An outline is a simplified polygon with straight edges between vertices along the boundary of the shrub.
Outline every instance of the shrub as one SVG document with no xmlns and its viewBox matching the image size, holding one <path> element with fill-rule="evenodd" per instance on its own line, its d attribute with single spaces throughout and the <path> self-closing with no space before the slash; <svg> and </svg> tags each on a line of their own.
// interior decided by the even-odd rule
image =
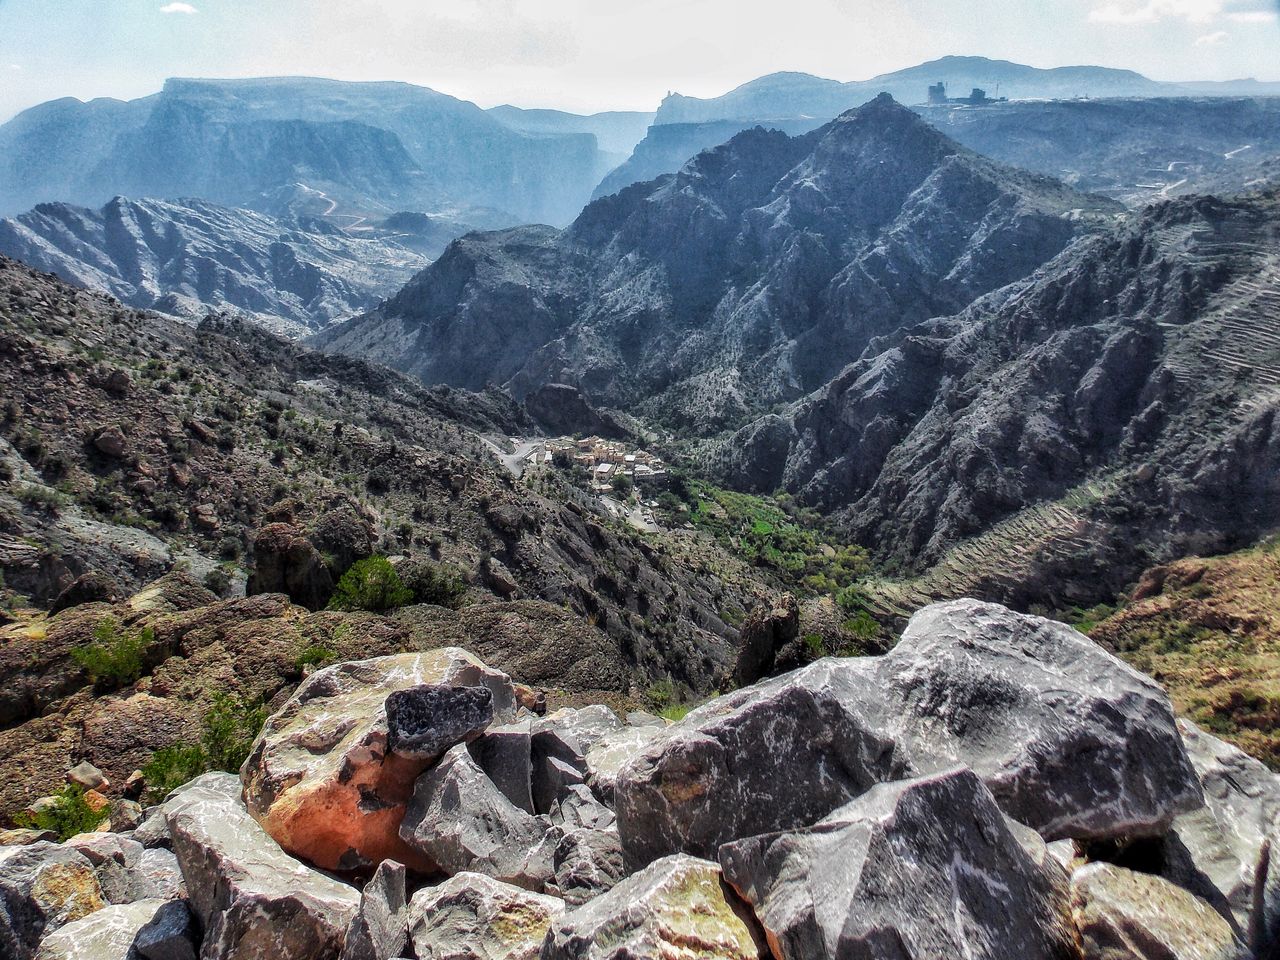
<svg viewBox="0 0 1280 960">
<path fill-rule="evenodd" d="M 204 734 L 202 742 L 208 768 L 234 773 L 238 771 L 248 757 L 254 741 L 267 719 L 266 709 L 259 704 L 246 703 L 236 697 L 226 694 L 215 695 L 211 708 L 204 718 Z"/>
<path fill-rule="evenodd" d="M 405 566 L 402 582 L 411 591 L 416 602 L 431 604 L 456 610 L 464 605 L 467 589 L 466 585 L 457 571 L 447 566 L 435 564 L 424 561 L 417 561 Z"/>
<path fill-rule="evenodd" d="M 101 621 L 95 629 L 94 641 L 71 651 L 72 657 L 96 685 L 126 686 L 136 682 L 142 674 L 146 649 L 155 641 L 154 631 L 149 627 L 139 631 L 125 631 L 109 616 Z"/>
<path fill-rule="evenodd" d="M 328 647 L 322 644 L 311 644 L 304 648 L 295 659 L 295 665 L 301 673 L 305 667 L 313 665 L 320 668 L 336 659 L 336 653 Z"/>
<path fill-rule="evenodd" d="M 220 566 L 209 571 L 203 579 L 203 585 L 212 592 L 221 597 L 227 596 L 232 586 L 232 579 L 229 573 Z"/>
<path fill-rule="evenodd" d="M 87 802 L 84 789 L 77 785 L 69 785 L 54 797 L 53 805 L 34 814 L 22 813 L 13 818 L 18 826 L 31 829 L 52 831 L 58 835 L 60 843 L 76 835 L 94 831 L 107 817 L 107 809 L 96 810 Z"/>
<path fill-rule="evenodd" d="M 342 575 L 327 608 L 338 611 L 365 611 L 382 613 L 413 603 L 415 593 L 405 585 L 390 562 L 385 557 L 375 556 L 357 562 Z"/>
<path fill-rule="evenodd" d="M 201 775 L 206 769 L 206 757 L 202 746 L 178 744 L 154 752 L 151 758 L 141 769 L 148 791 L 148 799 L 153 803 L 160 803 L 172 791 Z"/>
</svg>

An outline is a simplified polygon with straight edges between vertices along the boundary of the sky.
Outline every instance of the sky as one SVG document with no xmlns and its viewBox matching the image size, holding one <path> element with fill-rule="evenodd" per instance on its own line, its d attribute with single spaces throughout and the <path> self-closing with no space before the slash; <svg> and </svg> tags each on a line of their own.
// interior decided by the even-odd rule
<svg viewBox="0 0 1280 960">
<path fill-rule="evenodd" d="M 841 80 L 863 79 L 949 54 L 980 55 L 1043 67 L 1084 64 L 1131 68 L 1161 80 L 1280 78 L 1280 0 L 791 0 L 393 0 L 0 0 L 0 121 L 38 102 L 66 96 L 134 98 L 157 92 L 166 77 L 324 76 L 348 80 L 399 80 L 418 83 L 488 107 L 502 103 L 588 112 L 607 109 L 653 110 L 668 91 L 714 97 L 752 78 L 779 70 L 798 70 Z"/>
</svg>

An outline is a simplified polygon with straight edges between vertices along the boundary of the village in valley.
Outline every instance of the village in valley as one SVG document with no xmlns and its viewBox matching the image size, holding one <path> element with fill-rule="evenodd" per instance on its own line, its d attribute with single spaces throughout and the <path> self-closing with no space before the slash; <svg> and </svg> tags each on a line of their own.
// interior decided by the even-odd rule
<svg viewBox="0 0 1280 960">
<path fill-rule="evenodd" d="M 547 438 L 509 438 L 515 453 L 508 458 L 508 463 L 518 458 L 519 475 L 533 468 L 556 468 L 568 470 L 579 476 L 590 491 L 599 496 L 610 513 L 637 528 L 649 532 L 659 532 L 662 528 L 655 518 L 656 496 L 667 488 L 671 476 L 668 465 L 661 457 L 621 441 L 592 436 L 580 439 L 569 437 Z"/>
</svg>

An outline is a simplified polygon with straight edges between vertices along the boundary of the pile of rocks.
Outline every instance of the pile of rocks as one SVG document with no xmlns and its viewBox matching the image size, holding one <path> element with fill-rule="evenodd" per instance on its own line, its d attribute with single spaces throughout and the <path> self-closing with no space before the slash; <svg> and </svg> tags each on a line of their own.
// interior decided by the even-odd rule
<svg viewBox="0 0 1280 960">
<path fill-rule="evenodd" d="M 1085 958 L 1269 959 L 1280 954 L 1280 872 L 1271 867 L 1280 804 L 1280 780 L 1237 750 L 1175 719 L 1159 687 L 1065 626 L 971 600 L 921 610 L 894 651 L 882 657 L 824 661 L 711 701 L 676 724 L 598 706 L 537 716 L 532 692 L 457 647 L 339 664 L 313 673 L 266 725 L 240 775 L 208 774 L 177 791 L 130 830 L 0 848 L 0 954 L 20 960 L 392 960 L 596 960 L 633 958 Z"/>
</svg>

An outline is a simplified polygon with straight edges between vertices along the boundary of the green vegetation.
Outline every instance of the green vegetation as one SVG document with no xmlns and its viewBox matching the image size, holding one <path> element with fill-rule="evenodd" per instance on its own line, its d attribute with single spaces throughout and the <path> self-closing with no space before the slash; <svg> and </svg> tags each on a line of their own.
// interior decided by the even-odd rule
<svg viewBox="0 0 1280 960">
<path fill-rule="evenodd" d="M 334 650 L 321 643 L 307 645 L 295 658 L 294 662 L 299 672 L 303 672 L 305 668 L 309 666 L 322 667 L 334 661 L 337 655 Z"/>
<path fill-rule="evenodd" d="M 112 618 L 108 617 L 100 622 L 94 631 L 94 641 L 71 651 L 72 658 L 89 676 L 95 685 L 107 687 L 124 687 L 136 682 L 143 673 L 145 651 L 156 642 L 154 631 L 149 627 L 137 631 L 124 629 Z"/>
<path fill-rule="evenodd" d="M 217 771 L 236 773 L 248 757 L 254 741 L 266 721 L 266 710 L 261 704 L 247 703 L 232 695 L 218 694 L 203 719 L 203 732 L 200 744 L 178 744 L 156 751 L 142 769 L 148 792 L 148 799 L 153 803 L 161 802 L 170 792 L 206 772 Z"/>
<path fill-rule="evenodd" d="M 363 611 L 383 613 L 411 604 L 415 598 L 413 590 L 406 586 L 388 559 L 379 555 L 355 562 L 342 576 L 328 605 L 328 609 L 336 611 Z"/>
<path fill-rule="evenodd" d="M 467 588 L 458 572 L 450 567 L 425 561 L 415 561 L 406 565 L 401 578 L 402 582 L 411 592 L 415 602 L 435 605 L 457 610 L 464 605 Z"/>
<path fill-rule="evenodd" d="M 57 834 L 61 843 L 79 834 L 94 831 L 107 817 L 107 809 L 95 810 L 86 799 L 85 790 L 77 785 L 69 785 L 53 797 L 52 805 L 33 814 L 23 812 L 14 817 L 15 823 L 22 828 L 51 831 Z"/>
<path fill-rule="evenodd" d="M 815 594 L 834 593 L 865 575 L 870 567 L 868 554 L 862 547 L 840 543 L 839 536 L 815 511 L 798 508 L 790 496 L 783 494 L 770 498 L 729 491 L 694 481 L 684 485 L 689 494 L 683 505 L 693 526 L 711 534 L 749 563 L 772 569 L 791 585 Z M 675 493 L 660 498 L 660 508 L 670 510 L 673 501 L 680 502 Z"/>
</svg>

